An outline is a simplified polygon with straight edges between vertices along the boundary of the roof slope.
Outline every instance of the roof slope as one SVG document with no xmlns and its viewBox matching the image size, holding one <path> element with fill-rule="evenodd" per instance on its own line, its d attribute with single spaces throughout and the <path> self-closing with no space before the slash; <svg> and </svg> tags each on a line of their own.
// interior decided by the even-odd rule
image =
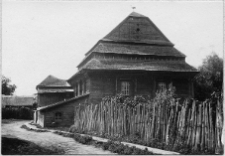
<svg viewBox="0 0 225 156">
<path fill-rule="evenodd" d="M 174 60 L 133 60 L 117 59 L 115 60 L 109 59 L 93 58 L 84 65 L 81 69 L 100 70 L 130 70 L 149 71 L 161 71 L 180 72 L 197 72 L 197 70 L 193 67 L 188 64 L 183 60 L 178 60 L 180 61 Z"/>
<path fill-rule="evenodd" d="M 102 39 L 105 40 L 109 40 L 119 42 L 126 42 L 145 43 L 151 44 L 153 43 L 157 43 L 161 45 L 173 45 L 166 37 L 156 26 L 148 17 L 141 15 L 135 12 L 132 12 L 130 15 L 115 28 L 107 35 Z"/>
<path fill-rule="evenodd" d="M 51 75 L 48 76 L 48 77 L 44 79 L 41 83 L 37 85 L 37 88 L 42 87 L 62 87 L 66 88 L 71 86 L 70 85 L 66 80 L 59 79 Z"/>
<path fill-rule="evenodd" d="M 173 47 L 167 46 L 159 46 L 144 44 L 130 44 L 118 43 L 100 42 L 97 46 L 92 49 L 91 52 L 106 53 L 126 54 L 141 55 L 145 55 L 164 56 L 170 56 L 181 57 L 185 57 L 185 55 Z"/>
<path fill-rule="evenodd" d="M 137 17 L 147 17 L 143 15 L 135 12 L 133 12 L 128 16 Z"/>
<path fill-rule="evenodd" d="M 75 100 L 80 99 L 89 95 L 89 93 L 87 93 L 78 97 L 72 97 L 74 98 L 67 99 L 63 101 L 56 102 L 56 103 L 45 106 L 39 107 L 36 109 L 39 111 L 41 111 L 51 108 L 61 105 L 63 105 L 67 104 L 67 103 L 72 101 Z"/>
</svg>

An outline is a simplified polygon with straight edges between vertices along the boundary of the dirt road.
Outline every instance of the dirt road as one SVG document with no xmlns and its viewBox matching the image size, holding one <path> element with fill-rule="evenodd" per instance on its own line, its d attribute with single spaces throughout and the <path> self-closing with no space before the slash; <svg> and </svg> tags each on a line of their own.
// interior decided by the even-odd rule
<svg viewBox="0 0 225 156">
<path fill-rule="evenodd" d="M 4 124 L 2 124 L 2 136 L 5 135 L 10 135 L 15 136 L 19 138 L 33 142 L 36 144 L 45 148 L 52 149 L 52 150 L 57 149 L 61 149 L 65 151 L 65 154 L 114 154 L 110 152 L 102 150 L 102 149 L 94 147 L 95 146 L 85 145 L 81 144 L 75 141 L 74 139 L 61 136 L 58 135 L 51 132 L 38 132 L 28 131 L 24 129 L 20 128 L 20 126 L 29 121 L 15 121 L 10 123 Z"/>
</svg>

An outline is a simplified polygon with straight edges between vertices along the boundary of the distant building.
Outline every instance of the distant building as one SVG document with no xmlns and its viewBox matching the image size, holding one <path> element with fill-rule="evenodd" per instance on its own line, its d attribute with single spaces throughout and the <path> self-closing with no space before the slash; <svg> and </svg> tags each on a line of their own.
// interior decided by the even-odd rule
<svg viewBox="0 0 225 156">
<path fill-rule="evenodd" d="M 33 105 L 36 101 L 35 97 L 31 96 L 14 96 L 2 95 L 2 99 L 1 104 L 2 102 L 2 108 L 9 107 L 31 107 L 29 108 L 33 107 Z"/>
<path fill-rule="evenodd" d="M 120 94 L 127 96 L 142 95 L 149 95 L 153 98 L 156 91 L 159 87 L 166 87 L 170 84 L 176 87 L 176 94 L 183 97 L 194 97 L 192 78 L 196 75 L 197 71 L 196 69 L 185 62 L 185 55 L 175 48 L 173 43 L 170 42 L 166 37 L 154 24 L 148 17 L 133 12 L 126 18 L 114 29 L 110 33 L 100 40 L 85 54 L 85 58 L 83 60 L 78 66 L 78 72 L 75 74 L 67 81 L 74 90 L 74 97 L 64 101 L 61 98 L 57 103 L 49 102 L 44 103 L 40 100 L 38 106 L 44 106 L 37 109 L 38 114 L 37 121 L 41 126 L 68 126 L 73 124 L 75 107 L 79 104 L 83 105 L 90 103 L 98 104 L 104 96 Z M 46 93 L 45 101 L 52 99 L 53 94 L 48 97 Z M 38 93 L 39 99 L 41 99 L 42 95 Z M 36 88 L 40 89 L 40 85 Z"/>
<path fill-rule="evenodd" d="M 74 90 L 66 80 L 59 79 L 51 75 L 50 75 L 45 79 L 36 87 L 37 91 L 37 97 L 38 107 L 44 106 L 56 103 L 56 102 L 63 101 L 70 98 L 74 97 Z"/>
</svg>

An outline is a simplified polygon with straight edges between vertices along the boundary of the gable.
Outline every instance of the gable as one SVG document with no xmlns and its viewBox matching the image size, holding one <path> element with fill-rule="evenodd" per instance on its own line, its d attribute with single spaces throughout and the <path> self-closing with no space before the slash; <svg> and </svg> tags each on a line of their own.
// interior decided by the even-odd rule
<svg viewBox="0 0 225 156">
<path fill-rule="evenodd" d="M 154 43 L 158 42 L 162 44 L 168 44 L 173 45 L 154 24 L 149 18 L 138 14 L 133 12 L 123 21 L 105 37 L 104 36 L 103 40 L 117 41 L 122 42 L 129 42 L 148 43 L 152 43 L 154 40 Z"/>
</svg>

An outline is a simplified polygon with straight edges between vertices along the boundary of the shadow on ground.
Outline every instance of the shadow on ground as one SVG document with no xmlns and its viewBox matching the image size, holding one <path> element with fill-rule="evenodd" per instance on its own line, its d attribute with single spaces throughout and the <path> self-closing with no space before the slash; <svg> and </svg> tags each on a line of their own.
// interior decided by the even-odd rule
<svg viewBox="0 0 225 156">
<path fill-rule="evenodd" d="M 63 151 L 54 151 L 47 149 L 41 147 L 31 142 L 24 140 L 19 139 L 14 137 L 8 136 L 2 136 L 2 155 L 50 155 L 63 154 Z"/>
</svg>

